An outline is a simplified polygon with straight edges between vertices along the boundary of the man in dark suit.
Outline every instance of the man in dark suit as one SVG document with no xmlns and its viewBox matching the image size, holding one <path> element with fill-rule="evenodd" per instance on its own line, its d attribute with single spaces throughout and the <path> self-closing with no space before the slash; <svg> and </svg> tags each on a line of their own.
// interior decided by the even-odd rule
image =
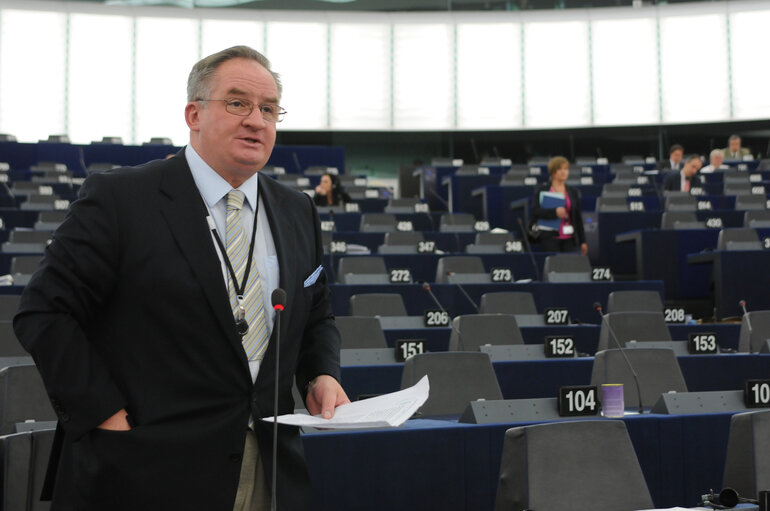
<svg viewBox="0 0 770 511">
<path fill-rule="evenodd" d="M 682 145 L 678 144 L 675 144 L 670 147 L 669 154 L 669 159 L 659 162 L 659 170 L 663 171 L 668 170 L 681 170 L 683 163 L 684 149 Z"/>
<path fill-rule="evenodd" d="M 663 183 L 663 189 L 670 191 L 680 191 L 689 192 L 692 187 L 701 187 L 701 182 L 700 178 L 697 174 L 702 165 L 701 157 L 695 154 L 687 156 L 684 160 L 685 162 L 681 171 L 668 173 L 664 178 Z"/>
<path fill-rule="evenodd" d="M 259 420 L 273 413 L 275 371 L 279 370 L 279 414 L 293 412 L 292 385 L 295 378 L 311 413 L 332 417 L 335 406 L 348 401 L 339 383 L 339 334 L 333 320 L 325 274 L 319 220 L 310 198 L 257 174 L 267 161 L 275 144 L 276 123 L 282 119 L 279 79 L 262 55 L 247 47 L 234 47 L 199 61 L 190 73 L 185 118 L 190 130 L 190 144 L 172 158 L 90 176 L 47 250 L 44 260 L 26 288 L 14 324 L 18 338 L 35 359 L 59 420 L 46 486 L 53 492 L 52 510 L 153 509 L 247 510 L 267 508 L 271 499 L 272 425 Z M 310 509 L 310 486 L 298 429 L 280 426 L 278 440 L 277 506 L 285 510 Z M 281 324 L 280 368 L 275 367 L 276 335 L 270 295 L 277 286 L 286 291 L 286 309 Z"/>
</svg>

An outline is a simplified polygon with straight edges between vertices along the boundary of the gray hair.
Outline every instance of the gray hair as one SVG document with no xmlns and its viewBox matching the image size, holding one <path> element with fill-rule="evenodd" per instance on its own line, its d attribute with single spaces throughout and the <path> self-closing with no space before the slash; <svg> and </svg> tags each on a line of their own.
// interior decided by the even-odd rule
<svg viewBox="0 0 770 511">
<path fill-rule="evenodd" d="M 715 149 L 710 152 L 710 158 L 712 158 L 716 156 L 723 156 L 723 152 L 722 149 Z"/>
<path fill-rule="evenodd" d="M 732 134 L 728 139 L 728 143 L 729 142 L 733 140 L 741 140 L 741 138 L 740 136 L 736 134 Z"/>
<path fill-rule="evenodd" d="M 261 65 L 270 72 L 276 84 L 279 100 L 282 93 L 282 86 L 279 74 L 270 70 L 270 61 L 263 55 L 250 47 L 241 45 L 232 47 L 221 51 L 204 58 L 196 63 L 193 67 L 188 77 L 187 90 L 187 100 L 190 102 L 202 99 L 207 99 L 211 91 L 211 80 L 220 65 L 229 60 L 237 58 L 242 58 L 255 61 Z"/>
</svg>

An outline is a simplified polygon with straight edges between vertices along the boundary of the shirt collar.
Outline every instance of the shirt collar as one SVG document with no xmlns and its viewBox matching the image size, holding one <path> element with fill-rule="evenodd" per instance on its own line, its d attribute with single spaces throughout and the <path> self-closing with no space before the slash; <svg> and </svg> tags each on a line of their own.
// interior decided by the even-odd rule
<svg viewBox="0 0 770 511">
<path fill-rule="evenodd" d="M 202 159 L 189 143 L 185 149 L 185 155 L 194 180 L 199 191 L 209 208 L 213 208 L 216 204 L 232 190 L 231 185 Z M 244 193 L 252 211 L 256 210 L 258 191 L 258 173 L 256 173 L 245 181 L 238 189 Z"/>
</svg>

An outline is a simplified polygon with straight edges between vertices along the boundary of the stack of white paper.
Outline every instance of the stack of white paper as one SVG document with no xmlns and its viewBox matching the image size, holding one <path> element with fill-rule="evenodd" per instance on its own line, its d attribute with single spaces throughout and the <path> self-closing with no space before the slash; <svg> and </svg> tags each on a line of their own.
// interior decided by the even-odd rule
<svg viewBox="0 0 770 511">
<path fill-rule="evenodd" d="M 343 405 L 336 408 L 334 417 L 330 419 L 325 419 L 320 416 L 314 416 L 298 414 L 283 415 L 278 417 L 278 423 L 297 426 L 305 426 L 328 429 L 359 429 L 381 427 L 397 427 L 402 424 L 414 414 L 427 400 L 429 393 L 429 384 L 428 377 L 424 376 L 418 383 L 411 387 L 397 392 Z M 270 416 L 261 420 L 273 423 L 274 417 Z"/>
</svg>

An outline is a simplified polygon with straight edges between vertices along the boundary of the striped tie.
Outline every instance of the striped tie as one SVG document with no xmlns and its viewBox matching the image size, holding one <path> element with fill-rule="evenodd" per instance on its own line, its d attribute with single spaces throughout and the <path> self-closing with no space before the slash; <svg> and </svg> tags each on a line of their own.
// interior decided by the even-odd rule
<svg viewBox="0 0 770 511">
<path fill-rule="evenodd" d="M 250 242 L 248 235 L 244 232 L 241 211 L 246 194 L 239 190 L 231 190 L 227 197 L 226 228 L 226 251 L 237 279 L 237 284 L 232 282 L 232 277 L 228 277 L 229 283 L 228 287 L 232 307 L 235 315 L 238 316 L 239 304 L 235 287 L 242 284 L 248 258 Z M 263 302 L 263 293 L 256 265 L 256 257 L 252 257 L 252 265 L 249 274 L 242 305 L 245 310 L 246 320 L 249 326 L 248 332 L 243 336 L 242 341 L 248 360 L 261 360 L 267 346 L 268 334 Z M 256 216 L 253 222 L 258 222 Z"/>
</svg>

